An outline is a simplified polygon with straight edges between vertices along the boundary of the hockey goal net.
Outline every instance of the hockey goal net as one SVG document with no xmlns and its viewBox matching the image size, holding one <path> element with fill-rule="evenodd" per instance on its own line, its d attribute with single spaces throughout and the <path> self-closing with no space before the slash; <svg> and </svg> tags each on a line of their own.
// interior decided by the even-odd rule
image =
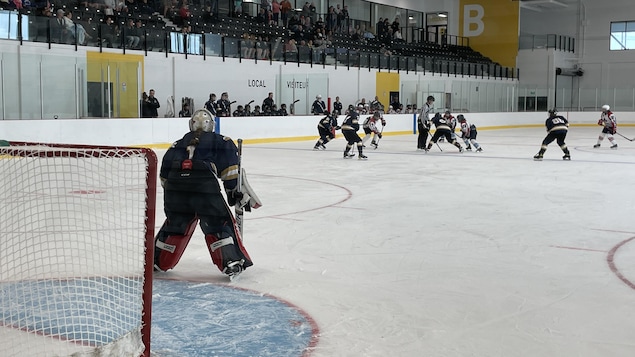
<svg viewBox="0 0 635 357">
<path fill-rule="evenodd" d="M 19 143 L 11 142 L 9 146 L 0 146 L 0 356 L 149 356 L 152 284 L 152 271 L 157 159 L 152 150 L 139 148 L 101 147 L 74 145 Z"/>
</svg>

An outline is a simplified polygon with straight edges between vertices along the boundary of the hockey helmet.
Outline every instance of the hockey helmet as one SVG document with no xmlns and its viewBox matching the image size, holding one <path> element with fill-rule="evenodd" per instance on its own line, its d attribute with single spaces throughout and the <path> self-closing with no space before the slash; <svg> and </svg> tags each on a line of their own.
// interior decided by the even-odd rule
<svg viewBox="0 0 635 357">
<path fill-rule="evenodd" d="M 190 118 L 189 125 L 190 131 L 194 131 L 201 130 L 205 132 L 214 132 L 215 128 L 215 120 L 213 115 L 206 109 L 199 109 L 194 112 L 191 119 Z"/>
<path fill-rule="evenodd" d="M 373 115 L 374 118 L 376 119 L 380 119 L 381 117 L 381 112 L 379 111 L 375 111 Z"/>
<path fill-rule="evenodd" d="M 610 106 L 605 104 L 605 105 L 602 106 L 602 110 L 605 111 L 605 112 L 610 110 Z"/>
<path fill-rule="evenodd" d="M 553 109 L 549 109 L 548 112 L 551 116 L 553 116 L 557 115 L 558 112 L 556 108 L 551 108 Z"/>
<path fill-rule="evenodd" d="M 457 117 L 457 119 L 461 122 L 466 120 L 464 116 L 465 115 L 459 114 Z"/>
<path fill-rule="evenodd" d="M 331 115 L 330 111 L 326 110 L 325 112 L 324 110 L 324 115 L 328 116 Z"/>
<path fill-rule="evenodd" d="M 316 94 L 316 99 L 321 99 L 322 97 L 319 93 L 317 96 Z"/>
<path fill-rule="evenodd" d="M 444 113 L 445 114 L 450 115 L 451 113 L 452 112 L 448 109 L 446 109 Z"/>
<path fill-rule="evenodd" d="M 434 102 L 435 100 L 436 99 L 432 96 L 428 96 L 427 99 L 427 101 L 430 101 Z"/>
</svg>

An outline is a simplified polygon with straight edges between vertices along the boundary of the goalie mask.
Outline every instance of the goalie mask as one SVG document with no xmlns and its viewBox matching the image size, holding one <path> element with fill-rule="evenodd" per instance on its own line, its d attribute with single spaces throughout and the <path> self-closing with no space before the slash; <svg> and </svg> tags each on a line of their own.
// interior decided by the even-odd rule
<svg viewBox="0 0 635 357">
<path fill-rule="evenodd" d="M 200 109 L 195 111 L 190 120 L 189 125 L 190 131 L 194 131 L 201 130 L 205 132 L 214 132 L 215 128 L 215 120 L 213 115 L 206 109 Z"/>
</svg>

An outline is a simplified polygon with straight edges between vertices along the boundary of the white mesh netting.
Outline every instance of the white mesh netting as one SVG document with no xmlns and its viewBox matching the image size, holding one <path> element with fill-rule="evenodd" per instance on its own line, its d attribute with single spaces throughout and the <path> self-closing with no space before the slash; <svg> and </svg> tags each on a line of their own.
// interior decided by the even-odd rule
<svg viewBox="0 0 635 357">
<path fill-rule="evenodd" d="M 152 284 L 146 280 L 146 239 L 147 181 L 149 164 L 154 164 L 144 149 L 57 147 L 39 145 L 0 147 L 0 280 L 0 356 L 141 356 L 144 350 L 141 335 L 144 306 L 143 292 Z"/>
</svg>

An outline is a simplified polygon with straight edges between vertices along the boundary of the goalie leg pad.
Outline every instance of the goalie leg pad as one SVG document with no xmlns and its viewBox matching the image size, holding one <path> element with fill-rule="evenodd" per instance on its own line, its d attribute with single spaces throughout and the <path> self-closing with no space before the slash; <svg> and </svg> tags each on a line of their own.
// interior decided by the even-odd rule
<svg viewBox="0 0 635 357">
<path fill-rule="evenodd" d="M 253 265 L 253 263 L 242 243 L 240 240 L 234 226 L 227 222 L 220 228 L 220 232 L 212 233 L 205 232 L 205 238 L 208 249 L 213 262 L 222 273 L 231 263 L 237 262 L 241 262 L 243 269 Z"/>
<path fill-rule="evenodd" d="M 187 224 L 183 233 L 181 234 L 171 232 L 174 227 L 172 227 L 167 219 L 155 239 L 154 262 L 155 269 L 162 271 L 166 271 L 175 267 L 178 263 L 189 242 L 198 222 L 198 218 L 192 218 Z"/>
</svg>

